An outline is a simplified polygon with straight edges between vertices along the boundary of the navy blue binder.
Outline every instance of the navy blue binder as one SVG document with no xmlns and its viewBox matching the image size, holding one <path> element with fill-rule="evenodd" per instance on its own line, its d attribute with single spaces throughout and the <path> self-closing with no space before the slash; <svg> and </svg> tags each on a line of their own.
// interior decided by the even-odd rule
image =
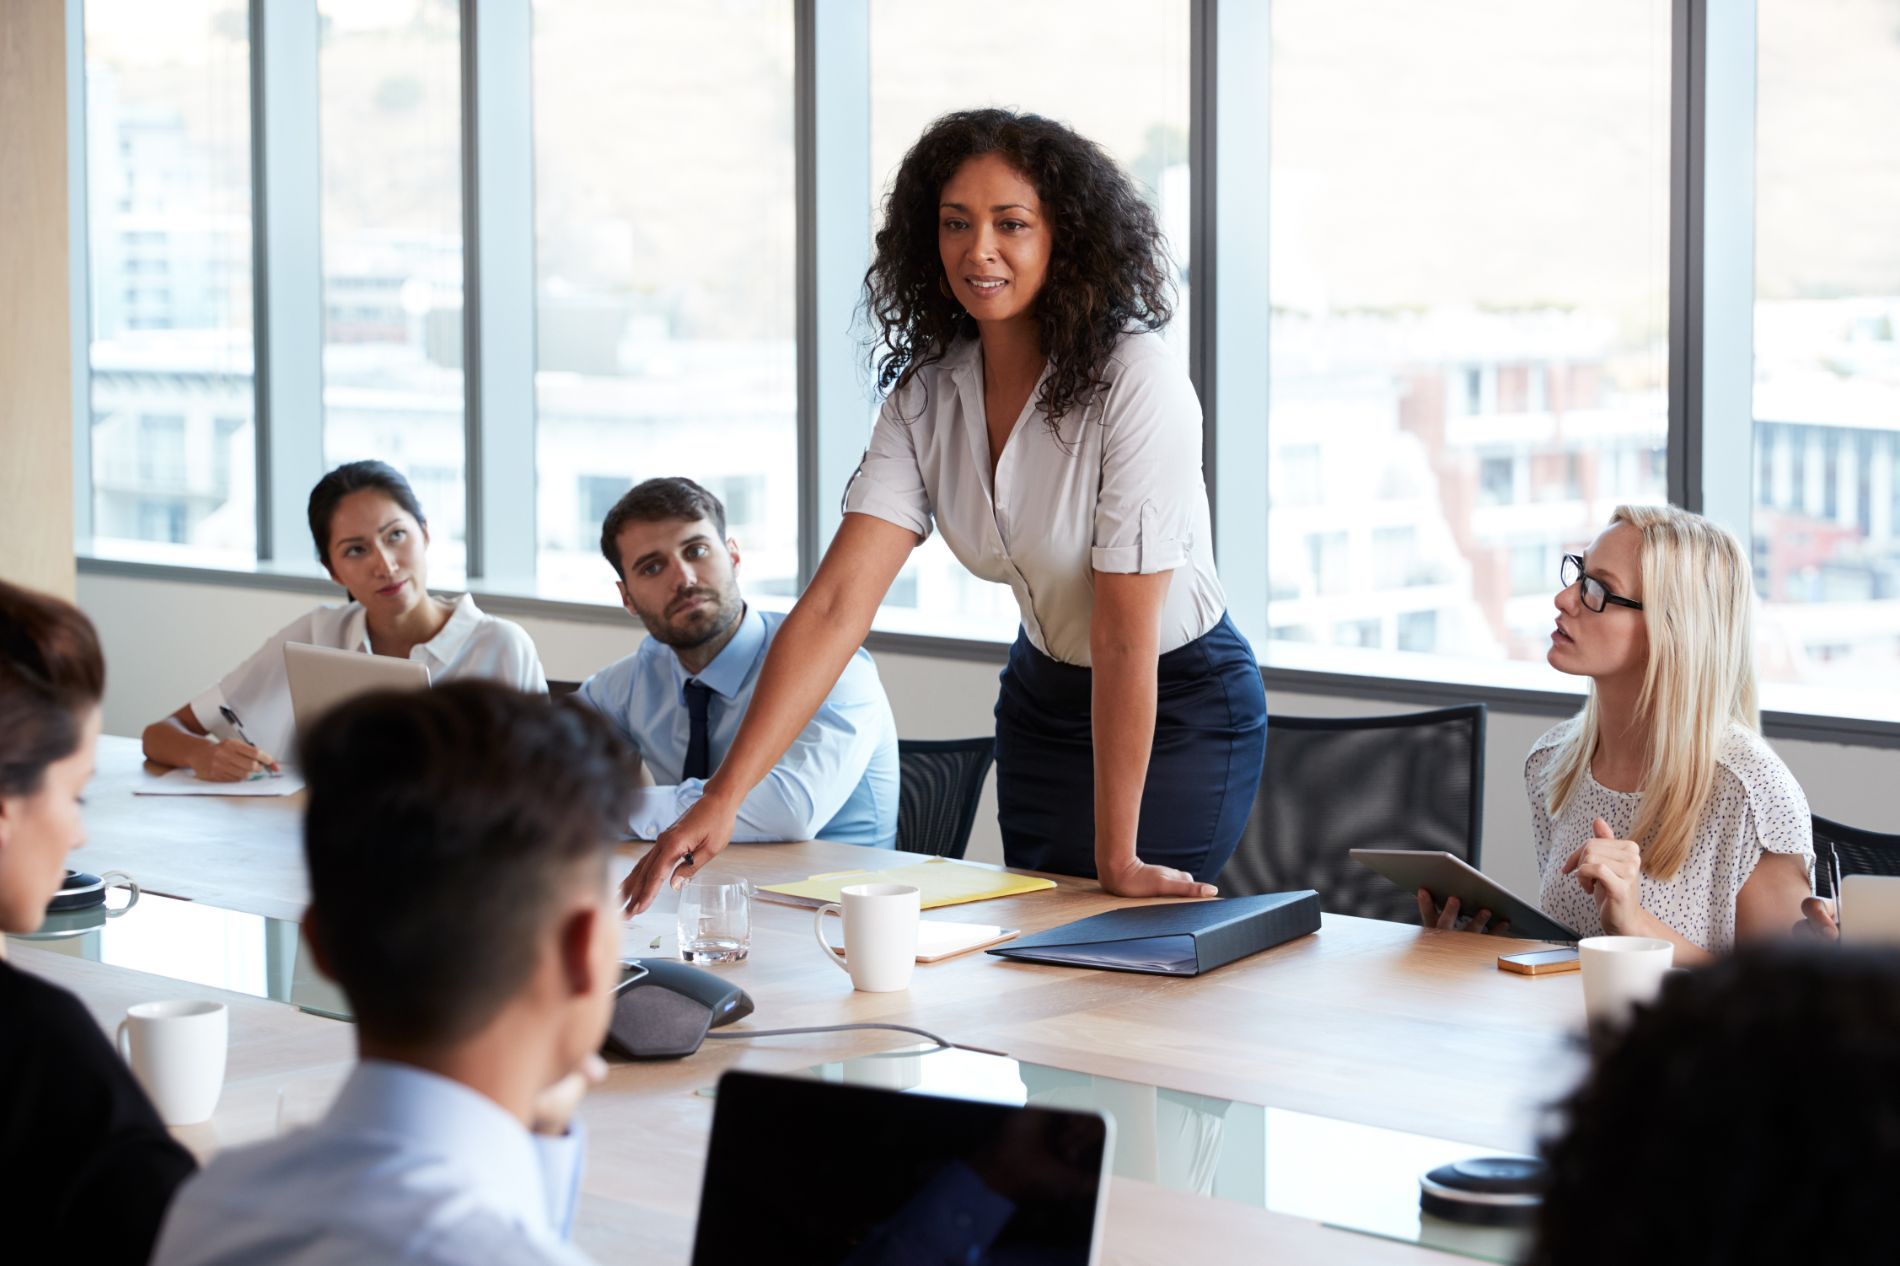
<svg viewBox="0 0 1900 1266">
<path fill-rule="evenodd" d="M 1320 906 L 1317 892 L 1305 890 L 1226 899 L 1129 906 L 1024 937 L 987 951 L 992 955 L 1022 961 L 1191 977 L 1320 929 Z"/>
</svg>

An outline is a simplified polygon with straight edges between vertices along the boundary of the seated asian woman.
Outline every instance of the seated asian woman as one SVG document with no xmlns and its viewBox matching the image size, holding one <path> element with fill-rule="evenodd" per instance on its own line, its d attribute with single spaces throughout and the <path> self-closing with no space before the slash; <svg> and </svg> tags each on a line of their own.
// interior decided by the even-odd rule
<svg viewBox="0 0 1900 1266">
<path fill-rule="evenodd" d="M 159 764 L 191 767 L 201 779 L 232 782 L 275 767 L 293 743 L 295 728 L 283 655 L 284 643 L 295 642 L 414 660 L 427 664 L 433 681 L 485 677 L 530 692 L 546 693 L 545 675 L 532 640 L 517 624 L 481 613 L 468 593 L 455 600 L 433 596 L 427 590 L 428 527 L 422 508 L 405 477 L 383 462 L 359 460 L 326 473 L 310 494 L 308 516 L 318 559 L 352 600 L 341 606 L 320 606 L 279 631 L 249 658 L 174 713 L 145 727 L 142 744 L 147 758 Z"/>
<path fill-rule="evenodd" d="M 1543 911 L 1584 934 L 1645 935 L 1672 941 L 1678 966 L 1705 962 L 1740 941 L 1783 934 L 1800 921 L 1811 884 L 1813 849 L 1809 806 L 1791 772 L 1760 735 L 1752 639 L 1752 587 L 1749 555 L 1731 534 L 1698 515 L 1670 507 L 1624 506 L 1582 555 L 1565 556 L 1548 661 L 1561 671 L 1592 679 L 1583 711 L 1538 738 L 1525 763 Z M 1420 912 L 1426 926 L 1498 931 L 1485 911 L 1460 913 L 1455 897 L 1442 909 L 1421 889 Z"/>
</svg>

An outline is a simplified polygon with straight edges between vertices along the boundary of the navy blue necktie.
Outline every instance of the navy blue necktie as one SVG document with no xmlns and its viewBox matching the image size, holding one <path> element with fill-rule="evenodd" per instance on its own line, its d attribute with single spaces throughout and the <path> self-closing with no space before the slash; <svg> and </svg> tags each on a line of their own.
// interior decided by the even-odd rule
<svg viewBox="0 0 1900 1266">
<path fill-rule="evenodd" d="M 709 705 L 713 692 L 711 688 L 690 678 L 684 685 L 684 695 L 689 716 L 689 737 L 682 773 L 682 779 L 707 779 L 710 775 L 709 726 Z"/>
</svg>

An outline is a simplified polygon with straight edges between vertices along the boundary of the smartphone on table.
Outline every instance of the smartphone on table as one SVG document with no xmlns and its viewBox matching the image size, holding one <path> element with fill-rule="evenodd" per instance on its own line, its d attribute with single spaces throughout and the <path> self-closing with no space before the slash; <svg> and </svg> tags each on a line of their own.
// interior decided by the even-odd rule
<svg viewBox="0 0 1900 1266">
<path fill-rule="evenodd" d="M 1535 975 L 1578 970 L 1580 966 L 1578 949 L 1574 946 L 1498 956 L 1498 969 L 1530 975 Z"/>
</svg>

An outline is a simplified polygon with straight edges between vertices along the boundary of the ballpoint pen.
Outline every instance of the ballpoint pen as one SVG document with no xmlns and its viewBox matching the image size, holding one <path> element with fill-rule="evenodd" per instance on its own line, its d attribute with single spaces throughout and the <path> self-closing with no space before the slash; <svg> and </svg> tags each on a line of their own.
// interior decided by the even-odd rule
<svg viewBox="0 0 1900 1266">
<path fill-rule="evenodd" d="M 236 731 L 239 738 L 245 743 L 256 749 L 258 745 L 250 738 L 238 716 L 232 708 L 226 704 L 221 704 L 219 708 L 220 714 Z M 276 762 L 272 762 L 270 766 L 271 772 L 280 772 Z M 264 776 L 255 773 L 254 777 Z"/>
<path fill-rule="evenodd" d="M 1841 866 L 1837 846 L 1830 841 L 1828 848 L 1830 869 L 1830 884 L 1834 901 L 1834 918 L 1837 937 L 1841 930 L 1842 896 L 1841 892 L 1842 876 Z"/>
</svg>

